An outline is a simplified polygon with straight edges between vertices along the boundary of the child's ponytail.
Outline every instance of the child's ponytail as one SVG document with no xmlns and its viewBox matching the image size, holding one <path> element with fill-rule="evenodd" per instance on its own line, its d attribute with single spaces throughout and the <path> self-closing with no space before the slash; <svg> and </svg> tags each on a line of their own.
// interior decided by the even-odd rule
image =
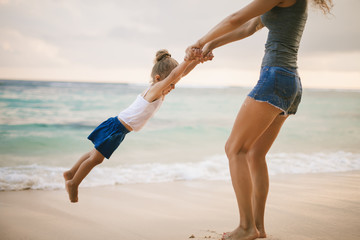
<svg viewBox="0 0 360 240">
<path fill-rule="evenodd" d="M 154 65 L 155 64 L 158 62 L 159 62 L 167 57 L 171 57 L 171 54 L 165 49 L 161 49 L 163 50 L 159 50 L 156 54 L 156 57 L 154 61 Z"/>
<path fill-rule="evenodd" d="M 151 78 L 152 78 L 150 82 L 153 83 L 155 82 L 155 76 L 158 75 L 160 76 L 160 80 L 164 79 L 170 74 L 172 70 L 178 66 L 178 62 L 175 59 L 171 58 L 171 54 L 165 49 L 164 49 L 157 51 L 156 56 L 154 61 L 154 65 L 151 74 Z"/>
</svg>

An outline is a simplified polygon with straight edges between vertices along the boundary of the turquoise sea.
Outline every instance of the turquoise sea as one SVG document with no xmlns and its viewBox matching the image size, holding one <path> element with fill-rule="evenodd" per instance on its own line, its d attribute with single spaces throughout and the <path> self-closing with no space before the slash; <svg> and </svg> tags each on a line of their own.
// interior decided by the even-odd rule
<svg viewBox="0 0 360 240">
<path fill-rule="evenodd" d="M 49 189 L 63 189 L 62 172 L 73 165 L 81 155 L 93 147 L 87 136 L 96 126 L 109 117 L 115 116 L 135 99 L 137 95 L 145 89 L 144 85 L 25 81 L 0 80 L 0 190 Z M 179 87 L 167 96 L 160 110 L 140 132 L 130 133 L 114 155 L 91 173 L 81 185 L 88 187 L 106 185 L 158 182 L 204 180 L 228 180 L 229 176 L 227 160 L 224 151 L 224 145 L 231 130 L 234 119 L 243 101 L 250 89 L 235 87 L 213 88 L 195 88 Z M 304 89 L 303 99 L 297 115 L 289 117 L 268 156 L 269 171 L 271 175 L 323 172 L 351 171 L 360 169 L 360 91 L 340 90 L 324 90 Z"/>
</svg>

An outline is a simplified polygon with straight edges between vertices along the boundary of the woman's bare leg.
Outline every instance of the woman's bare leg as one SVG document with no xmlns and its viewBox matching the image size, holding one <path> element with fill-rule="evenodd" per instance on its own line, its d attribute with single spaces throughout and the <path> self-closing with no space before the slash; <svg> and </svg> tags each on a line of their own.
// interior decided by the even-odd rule
<svg viewBox="0 0 360 240">
<path fill-rule="evenodd" d="M 91 151 L 90 151 L 86 153 L 75 163 L 75 165 L 69 170 L 64 172 L 63 175 L 65 180 L 68 181 L 66 180 L 71 180 L 82 163 L 83 162 L 87 159 L 89 158 Z"/>
<path fill-rule="evenodd" d="M 287 117 L 279 115 L 275 119 L 272 123 L 254 144 L 248 153 L 248 160 L 250 164 L 250 170 L 252 178 L 253 184 L 253 196 L 252 200 L 253 206 L 253 212 L 257 229 L 259 232 L 259 238 L 266 238 L 266 233 L 264 225 L 264 217 L 266 201 L 268 193 L 269 186 L 269 182 L 268 171 L 265 157 L 271 147 L 277 136 L 281 128 Z"/>
<path fill-rule="evenodd" d="M 225 147 L 226 153 L 229 160 L 230 172 L 233 186 L 237 200 L 240 214 L 240 223 L 239 227 L 229 234 L 224 237 L 226 239 L 247 240 L 251 240 L 259 237 L 259 233 L 256 228 L 255 221 L 253 213 L 252 200 L 253 183 L 252 182 L 249 164 L 247 158 L 247 154 L 253 145 L 272 123 L 281 111 L 275 107 L 267 103 L 255 101 L 254 99 L 247 97 L 238 114 L 231 133 Z"/>
<path fill-rule="evenodd" d="M 95 149 L 93 149 L 90 153 L 89 157 L 82 162 L 75 173 L 74 177 L 70 180 L 66 181 L 65 185 L 68 192 L 70 201 L 73 202 L 77 202 L 78 200 L 78 187 L 82 181 L 89 173 L 95 166 L 103 162 L 104 158 L 104 156 L 99 152 Z"/>
</svg>

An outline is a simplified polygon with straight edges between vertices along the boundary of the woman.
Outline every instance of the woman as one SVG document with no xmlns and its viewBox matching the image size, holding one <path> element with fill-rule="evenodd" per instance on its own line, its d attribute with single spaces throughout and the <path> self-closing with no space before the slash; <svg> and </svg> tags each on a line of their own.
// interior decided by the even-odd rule
<svg viewBox="0 0 360 240">
<path fill-rule="evenodd" d="M 297 72 L 297 53 L 307 17 L 307 2 L 311 1 L 326 13 L 330 11 L 332 4 L 332 0 L 254 0 L 245 7 L 224 19 L 204 36 L 186 50 L 188 59 L 192 59 L 202 57 L 193 53 L 195 49 L 201 49 L 203 56 L 214 49 L 234 41 L 246 38 L 265 26 L 269 29 L 269 33 L 261 68 L 260 79 L 255 87 L 250 93 L 243 104 L 236 118 L 233 128 L 226 144 L 225 149 L 229 162 L 231 178 L 237 201 L 240 214 L 240 226 L 232 232 L 224 234 L 223 239 L 245 240 L 266 237 L 264 222 L 264 213 L 269 184 L 267 165 L 265 159 L 266 155 L 277 136 L 288 115 L 295 114 L 301 98 L 302 89 L 300 79 Z"/>
</svg>

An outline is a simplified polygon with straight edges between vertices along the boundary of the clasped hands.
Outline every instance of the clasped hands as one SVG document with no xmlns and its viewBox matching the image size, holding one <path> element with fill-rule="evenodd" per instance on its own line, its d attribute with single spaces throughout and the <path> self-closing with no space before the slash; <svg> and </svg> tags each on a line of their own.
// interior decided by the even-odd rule
<svg viewBox="0 0 360 240">
<path fill-rule="evenodd" d="M 195 44 L 193 45 L 188 47 L 185 52 L 186 52 L 186 54 L 184 59 L 185 61 L 196 60 L 194 61 L 199 61 L 202 63 L 206 61 L 211 61 L 214 57 L 212 51 L 205 49 L 200 48 L 197 44 Z"/>
</svg>

